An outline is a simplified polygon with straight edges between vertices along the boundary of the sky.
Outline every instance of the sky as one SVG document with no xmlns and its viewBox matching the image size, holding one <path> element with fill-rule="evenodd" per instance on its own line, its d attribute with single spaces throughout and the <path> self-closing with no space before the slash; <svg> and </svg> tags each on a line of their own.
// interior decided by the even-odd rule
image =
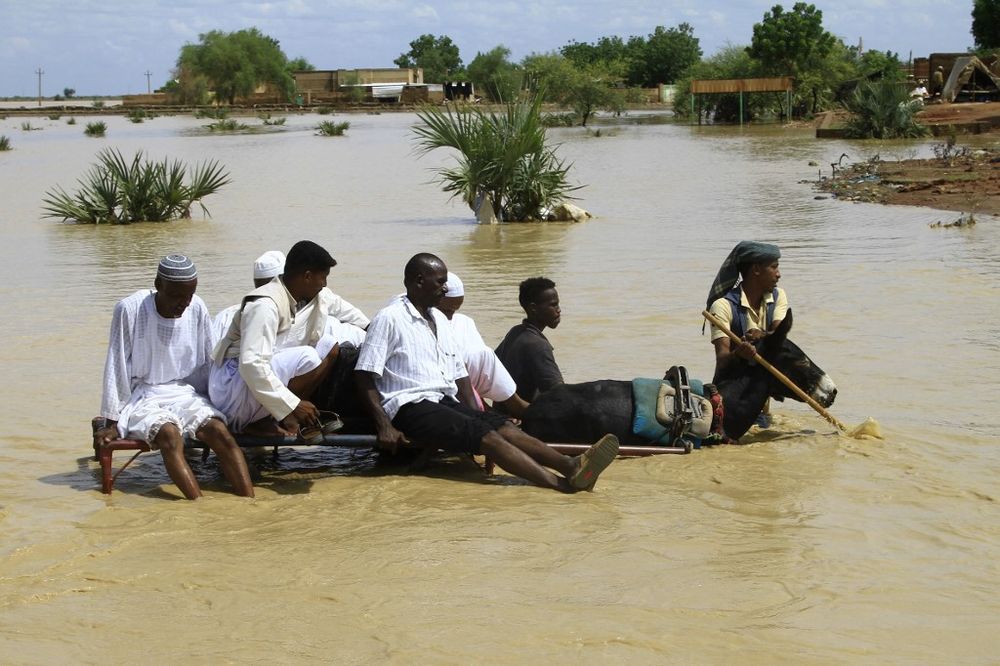
<svg viewBox="0 0 1000 666">
<path fill-rule="evenodd" d="M 447 35 L 458 45 L 464 63 L 502 43 L 511 50 L 515 62 L 534 52 L 551 52 L 571 41 L 592 42 L 603 36 L 649 35 L 658 24 L 668 28 L 686 22 L 692 25 L 706 57 L 728 44 L 748 45 L 754 26 L 777 0 L 430 0 L 407 2 L 396 0 L 275 0 L 267 3 L 227 0 L 0 0 L 0 96 L 36 96 L 40 68 L 43 95 L 50 96 L 72 87 L 80 95 L 145 93 L 148 79 L 154 89 L 168 80 L 182 45 L 197 42 L 199 34 L 214 30 L 232 31 L 253 27 L 278 40 L 287 57 L 303 56 L 319 69 L 387 67 L 421 34 Z M 824 27 L 850 45 L 898 53 L 903 60 L 936 52 L 962 52 L 971 46 L 971 0 L 819 0 L 812 3 L 823 12 Z M 794 0 L 779 3 L 789 10 Z"/>
</svg>

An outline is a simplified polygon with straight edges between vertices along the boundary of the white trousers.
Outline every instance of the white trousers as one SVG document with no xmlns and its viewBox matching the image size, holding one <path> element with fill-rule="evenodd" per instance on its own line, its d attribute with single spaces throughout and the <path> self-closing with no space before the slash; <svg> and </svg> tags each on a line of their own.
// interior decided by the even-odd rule
<svg viewBox="0 0 1000 666">
<path fill-rule="evenodd" d="M 224 415 L 210 403 L 208 399 L 195 391 L 194 387 L 185 383 L 171 383 L 160 385 L 140 385 L 133 392 L 129 401 L 121 411 L 118 422 L 118 433 L 120 437 L 145 440 L 153 449 L 157 448 L 153 442 L 163 424 L 172 423 L 177 426 L 185 437 L 193 437 L 205 422 L 214 417 L 226 421 Z"/>
</svg>

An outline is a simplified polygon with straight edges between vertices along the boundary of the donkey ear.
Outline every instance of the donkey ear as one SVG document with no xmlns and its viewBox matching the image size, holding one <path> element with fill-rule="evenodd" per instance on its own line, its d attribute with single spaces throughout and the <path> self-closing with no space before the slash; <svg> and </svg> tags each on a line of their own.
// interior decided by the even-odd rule
<svg viewBox="0 0 1000 666">
<path fill-rule="evenodd" d="M 776 330 L 764 339 L 765 344 L 767 349 L 778 349 L 783 345 L 792 326 L 793 321 L 791 308 L 790 308 Z"/>
</svg>

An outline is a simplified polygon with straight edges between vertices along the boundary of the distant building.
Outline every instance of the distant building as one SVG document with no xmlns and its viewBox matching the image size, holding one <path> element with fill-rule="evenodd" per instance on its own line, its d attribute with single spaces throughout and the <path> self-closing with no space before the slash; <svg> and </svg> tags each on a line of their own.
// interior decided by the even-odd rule
<svg viewBox="0 0 1000 666">
<path fill-rule="evenodd" d="M 305 105 L 323 101 L 337 102 L 349 97 L 351 88 L 364 88 L 364 98 L 379 101 L 409 102 L 411 98 L 418 100 L 428 98 L 427 87 L 423 82 L 423 68 L 368 68 L 362 69 L 317 70 L 293 72 L 297 91 Z"/>
</svg>

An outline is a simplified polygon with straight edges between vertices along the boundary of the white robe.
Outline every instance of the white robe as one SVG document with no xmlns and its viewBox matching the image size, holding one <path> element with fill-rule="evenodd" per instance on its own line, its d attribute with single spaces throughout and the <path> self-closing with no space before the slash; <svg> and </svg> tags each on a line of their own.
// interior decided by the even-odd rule
<svg viewBox="0 0 1000 666">
<path fill-rule="evenodd" d="M 455 313 L 450 322 L 458 346 L 460 350 L 473 387 L 480 396 L 501 403 L 513 396 L 516 391 L 516 383 L 492 349 L 485 344 L 473 320 L 464 314 Z"/>
<path fill-rule="evenodd" d="M 119 437 L 143 439 L 152 444 L 162 425 L 173 422 L 185 436 L 192 436 L 210 417 L 224 418 L 196 388 L 205 381 L 207 366 L 211 359 L 212 343 L 211 320 L 204 302 L 196 295 L 180 318 L 164 318 L 156 311 L 154 290 L 141 290 L 118 302 L 113 313 L 109 345 L 104 374 L 101 415 L 118 423 Z"/>
</svg>

